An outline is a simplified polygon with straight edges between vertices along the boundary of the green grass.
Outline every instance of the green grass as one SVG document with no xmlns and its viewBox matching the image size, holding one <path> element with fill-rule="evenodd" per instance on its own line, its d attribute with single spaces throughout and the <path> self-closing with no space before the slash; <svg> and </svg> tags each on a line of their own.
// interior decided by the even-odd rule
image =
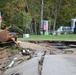
<svg viewBox="0 0 76 75">
<path fill-rule="evenodd" d="M 76 34 L 69 34 L 65 35 L 30 35 L 30 37 L 28 38 L 18 38 L 18 40 L 76 40 Z"/>
</svg>

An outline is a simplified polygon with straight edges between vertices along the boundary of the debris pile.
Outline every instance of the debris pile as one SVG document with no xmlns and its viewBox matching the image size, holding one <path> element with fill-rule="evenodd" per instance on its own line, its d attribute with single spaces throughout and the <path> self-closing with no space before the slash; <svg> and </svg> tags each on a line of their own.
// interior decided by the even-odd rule
<svg viewBox="0 0 76 75">
<path fill-rule="evenodd" d="M 17 35 L 14 35 L 8 32 L 8 29 L 12 26 L 8 27 L 5 29 L 4 30 L 0 29 L 0 47 L 3 46 L 11 45 L 14 44 L 18 44 L 17 41 Z"/>
<path fill-rule="evenodd" d="M 62 48 L 62 50 L 59 46 L 58 49 L 56 46 L 55 48 L 51 45 L 48 43 L 38 43 L 40 44 L 36 43 L 38 44 L 26 42 L 16 41 L 18 42 L 16 43 L 14 43 L 18 46 L 14 46 L 14 47 L 17 47 L 18 51 L 18 52 L 17 53 L 13 53 L 12 50 L 13 51 L 17 52 L 16 51 L 17 51 L 16 48 L 15 49 L 15 50 L 14 49 L 14 48 L 11 50 L 10 51 L 8 47 L 6 48 L 9 50 L 5 50 L 7 49 L 5 48 L 6 49 L 0 50 L 0 56 L 1 54 L 0 59 L 0 73 L 2 73 L 2 74 L 3 75 L 3 72 L 8 71 L 6 70 L 11 70 L 13 68 L 17 66 L 19 66 L 19 64 L 21 64 L 24 60 L 24 63 L 27 63 L 27 59 L 29 62 L 29 58 L 31 61 L 31 59 L 35 60 L 33 59 L 38 58 L 38 60 L 36 59 L 37 60 L 36 65 L 39 65 L 35 67 L 38 67 L 39 75 L 41 75 L 42 68 L 45 56 L 46 55 L 58 55 L 67 54 L 71 54 L 75 53 L 76 55 L 76 51 L 74 49 L 70 48 L 66 47 L 68 48 Z M 14 72 L 5 74 L 4 75 L 10 75 L 8 74 L 13 75 L 18 75 L 19 74 L 20 75 L 22 71 L 23 73 L 24 70 L 20 70 L 25 66 L 21 67 L 20 65 L 19 71 L 21 71 L 20 73 L 15 71 L 16 72 L 12 71 Z M 7 53 L 9 52 L 12 51 L 11 52 L 11 53 Z M 17 43 L 18 43 L 20 44 L 18 45 Z M 3 57 L 2 55 L 3 53 Z"/>
</svg>

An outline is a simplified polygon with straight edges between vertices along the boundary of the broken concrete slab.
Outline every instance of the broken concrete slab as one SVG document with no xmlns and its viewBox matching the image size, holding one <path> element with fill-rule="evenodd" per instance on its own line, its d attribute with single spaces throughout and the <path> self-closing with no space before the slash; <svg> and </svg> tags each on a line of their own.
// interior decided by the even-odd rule
<svg viewBox="0 0 76 75">
<path fill-rule="evenodd" d="M 25 48 L 29 48 L 37 52 L 43 51 L 48 49 L 46 49 L 46 48 L 36 44 L 27 42 L 19 42 L 20 46 L 20 47 Z"/>
<path fill-rule="evenodd" d="M 2 74 L 2 71 L 0 71 L 0 75 Z"/>
<path fill-rule="evenodd" d="M 66 55 L 68 56 L 58 55 L 46 55 L 44 60 L 42 72 L 42 75 L 76 75 L 76 56 L 70 56 Z"/>
<path fill-rule="evenodd" d="M 13 75 L 17 74 L 17 73 L 21 75 L 26 75 L 24 74 L 29 75 L 38 75 L 38 57 L 34 58 L 33 58 L 29 60 L 26 62 L 21 63 L 21 64 L 16 66 L 16 67 L 8 69 L 3 75 Z"/>
</svg>

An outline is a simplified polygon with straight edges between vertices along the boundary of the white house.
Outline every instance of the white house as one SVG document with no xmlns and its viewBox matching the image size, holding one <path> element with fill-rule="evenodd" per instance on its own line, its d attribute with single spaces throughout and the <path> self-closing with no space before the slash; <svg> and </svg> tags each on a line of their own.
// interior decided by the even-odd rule
<svg viewBox="0 0 76 75">
<path fill-rule="evenodd" d="M 74 29 L 76 26 L 76 18 L 72 19 L 71 24 L 72 30 L 74 33 Z"/>
<path fill-rule="evenodd" d="M 76 27 L 76 18 L 75 18 L 71 20 L 71 26 L 60 26 L 60 28 L 56 31 L 58 32 L 62 32 L 60 33 L 65 32 L 74 32 L 74 28 Z"/>
</svg>

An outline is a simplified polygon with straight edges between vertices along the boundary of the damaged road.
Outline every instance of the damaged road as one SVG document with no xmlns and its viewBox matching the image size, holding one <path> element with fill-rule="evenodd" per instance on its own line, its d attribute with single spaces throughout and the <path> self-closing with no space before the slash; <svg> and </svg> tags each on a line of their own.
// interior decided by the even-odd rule
<svg viewBox="0 0 76 75">
<path fill-rule="evenodd" d="M 46 55 L 44 61 L 43 66 L 42 75 L 76 75 L 76 56 L 70 56 L 66 55 L 68 56 L 62 55 L 51 55 L 53 56 L 49 55 Z"/>
<path fill-rule="evenodd" d="M 76 56 L 70 56 L 66 55 L 68 56 L 60 55 L 46 55 L 42 64 L 43 65 L 39 64 L 41 65 L 38 65 L 39 59 L 39 57 L 36 57 L 31 59 L 26 62 L 24 62 L 21 64 L 11 69 L 9 69 L 2 75 L 18 75 L 16 74 L 21 75 L 52 75 L 50 74 L 55 75 L 76 75 L 76 63 L 75 65 L 76 61 L 75 58 L 76 60 Z"/>
<path fill-rule="evenodd" d="M 21 75 L 26 75 L 24 74 L 29 75 L 38 75 L 38 58 L 36 57 L 37 58 L 33 58 L 29 60 L 26 62 L 24 62 L 17 66 L 11 69 L 9 69 L 2 75 L 18 75 L 16 74 Z"/>
<path fill-rule="evenodd" d="M 59 50 L 61 49 L 54 48 L 51 46 L 44 44 L 39 44 L 41 45 L 27 42 L 18 42 L 20 43 L 20 47 L 22 47 L 24 49 L 29 49 L 29 50 L 31 53 L 31 58 L 29 60 L 25 61 L 24 61 L 16 66 L 13 67 L 6 70 L 3 74 L 4 75 L 52 75 L 50 74 L 55 75 L 76 75 L 76 59 L 75 61 L 76 57 L 76 50 L 74 47 L 75 50 L 73 50 L 71 49 L 73 48 L 69 49 L 64 50 L 66 49 Z M 73 51 L 73 52 L 69 54 L 69 51 Z M 26 57 L 25 55 L 22 57 Z"/>
</svg>

